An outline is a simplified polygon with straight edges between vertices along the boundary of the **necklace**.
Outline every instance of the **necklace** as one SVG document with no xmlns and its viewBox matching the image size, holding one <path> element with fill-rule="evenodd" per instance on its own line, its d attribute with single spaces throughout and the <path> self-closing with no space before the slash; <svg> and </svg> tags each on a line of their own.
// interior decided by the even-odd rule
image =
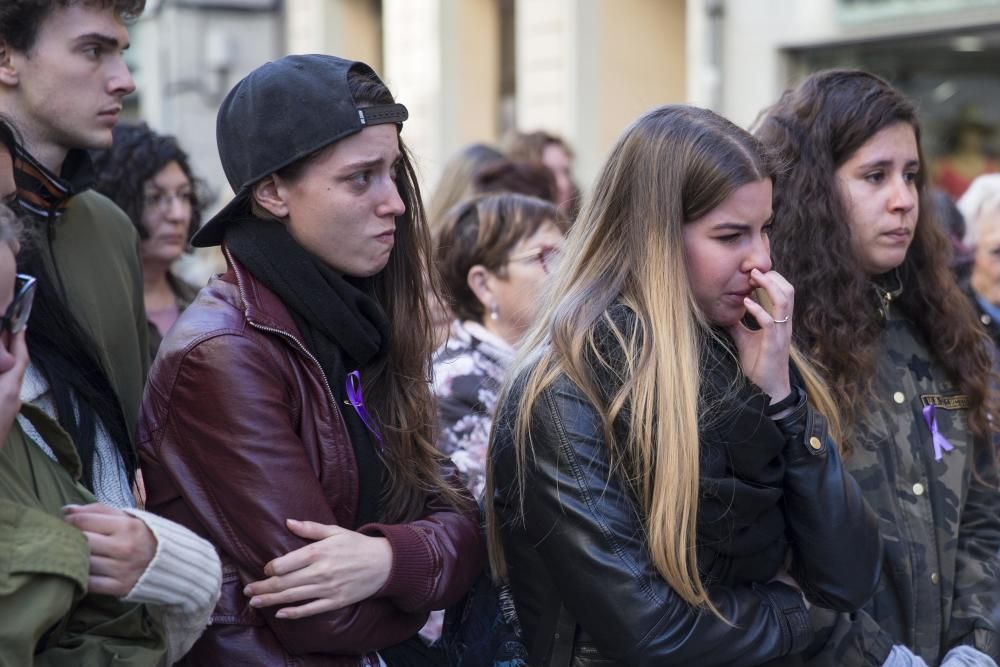
<svg viewBox="0 0 1000 667">
<path fill-rule="evenodd" d="M 898 267 L 891 272 L 895 279 L 896 287 L 892 289 L 888 289 L 876 283 L 873 284 L 879 297 L 881 309 L 884 317 L 888 320 L 891 303 L 901 295 L 903 291 L 903 285 L 899 274 Z"/>
</svg>

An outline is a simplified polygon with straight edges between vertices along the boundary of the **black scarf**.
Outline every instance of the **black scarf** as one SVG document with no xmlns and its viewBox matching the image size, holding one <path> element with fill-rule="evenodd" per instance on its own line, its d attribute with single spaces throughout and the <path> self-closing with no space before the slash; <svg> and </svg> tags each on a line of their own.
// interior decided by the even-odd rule
<svg viewBox="0 0 1000 667">
<path fill-rule="evenodd" d="M 345 278 L 297 243 L 282 223 L 251 217 L 230 223 L 224 240 L 231 253 L 258 280 L 274 292 L 290 312 L 304 340 L 305 347 L 315 356 L 324 371 L 345 421 L 357 462 L 359 477 L 359 493 L 355 527 L 379 519 L 379 501 L 385 477 L 385 465 L 377 453 L 378 443 L 347 399 L 346 383 L 348 373 L 356 369 L 363 370 L 387 354 L 389 323 L 384 311 L 370 294 L 370 281 Z"/>
</svg>

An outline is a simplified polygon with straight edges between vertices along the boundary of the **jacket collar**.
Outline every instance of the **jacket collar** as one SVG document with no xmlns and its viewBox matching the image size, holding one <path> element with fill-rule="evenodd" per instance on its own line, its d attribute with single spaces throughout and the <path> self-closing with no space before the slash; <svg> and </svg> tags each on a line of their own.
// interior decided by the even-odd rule
<svg viewBox="0 0 1000 667">
<path fill-rule="evenodd" d="M 72 197 L 92 187 L 94 182 L 94 173 L 92 160 L 85 150 L 73 150 L 68 152 L 59 175 L 52 173 L 20 146 L 16 150 L 15 169 L 18 203 L 23 210 L 41 218 L 53 220 L 61 216 L 67 207 Z"/>
<path fill-rule="evenodd" d="M 245 317 L 252 325 L 275 330 L 290 336 L 305 349 L 302 337 L 288 309 L 272 291 L 254 277 L 232 254 L 224 242 L 222 248 L 231 274 L 239 290 Z"/>
</svg>

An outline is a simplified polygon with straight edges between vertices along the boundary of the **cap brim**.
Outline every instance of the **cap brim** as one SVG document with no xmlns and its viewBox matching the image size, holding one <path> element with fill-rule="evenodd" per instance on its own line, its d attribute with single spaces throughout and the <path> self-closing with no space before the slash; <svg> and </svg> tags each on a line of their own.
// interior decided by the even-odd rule
<svg viewBox="0 0 1000 667">
<path fill-rule="evenodd" d="M 247 203 L 247 196 L 245 191 L 241 191 L 224 207 L 215 215 L 201 226 L 191 239 L 191 246 L 201 248 L 221 245 L 224 239 L 226 225 L 234 219 L 246 216 L 248 212 Z"/>
</svg>

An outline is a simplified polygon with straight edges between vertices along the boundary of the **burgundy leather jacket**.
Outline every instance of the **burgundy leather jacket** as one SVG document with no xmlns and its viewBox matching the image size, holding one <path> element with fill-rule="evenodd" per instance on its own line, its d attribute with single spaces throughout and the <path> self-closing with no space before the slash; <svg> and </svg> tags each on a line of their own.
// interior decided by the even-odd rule
<svg viewBox="0 0 1000 667">
<path fill-rule="evenodd" d="M 210 282 L 182 315 L 161 346 L 146 387 L 139 426 L 139 449 L 148 497 L 147 509 L 187 526 L 216 545 L 223 562 L 222 594 L 209 627 L 184 661 L 193 665 L 242 665 L 355 666 L 372 662 L 372 652 L 414 636 L 432 610 L 450 605 L 464 593 L 483 566 L 486 555 L 476 510 L 470 499 L 468 511 L 460 514 L 437 498 L 430 497 L 421 520 L 395 525 L 369 524 L 355 530 L 389 539 L 393 553 L 392 569 L 384 587 L 372 598 L 339 610 L 297 620 L 275 619 L 276 606 L 257 611 L 241 591 L 247 583 L 265 578 L 263 568 L 270 560 L 310 543 L 286 529 L 287 517 L 354 528 L 358 496 L 358 472 L 348 433 L 319 364 L 305 348 L 293 320 L 279 299 L 227 253 L 230 271 Z"/>
</svg>

